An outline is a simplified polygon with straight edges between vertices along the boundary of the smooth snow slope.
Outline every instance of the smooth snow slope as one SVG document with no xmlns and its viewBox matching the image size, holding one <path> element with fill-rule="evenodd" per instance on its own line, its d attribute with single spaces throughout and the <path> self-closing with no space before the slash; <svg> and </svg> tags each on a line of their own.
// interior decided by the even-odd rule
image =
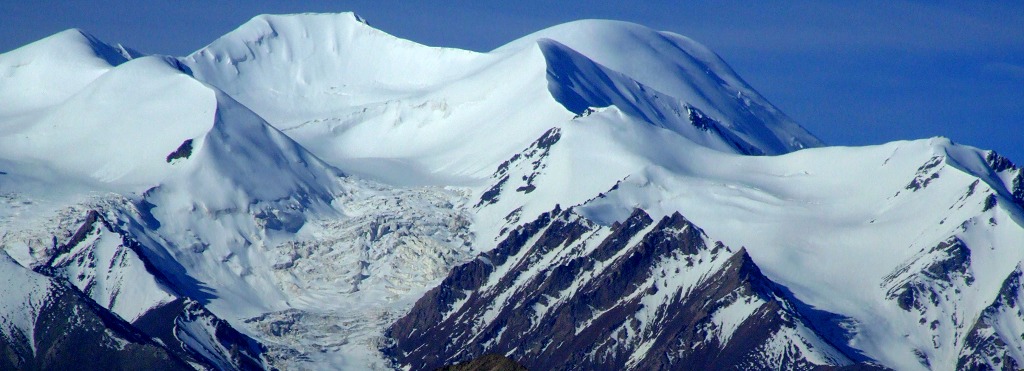
<svg viewBox="0 0 1024 371">
<path fill-rule="evenodd" d="M 47 109 L 26 125 L 4 134 L 0 140 L 0 155 L 7 159 L 44 163 L 55 173 L 101 184 L 114 190 L 142 191 L 166 178 L 176 167 L 166 161 L 166 157 L 187 139 L 196 138 L 209 131 L 216 106 L 212 104 L 215 93 L 169 65 L 169 61 L 159 57 L 143 57 L 121 65 L 100 76 L 68 99 Z M 163 101 L 166 96 L 176 96 L 174 105 Z"/>
<path fill-rule="evenodd" d="M 342 107 L 369 103 L 381 96 L 407 94 L 430 90 L 437 85 L 454 79 L 467 72 L 460 68 L 477 57 L 477 53 L 453 49 L 432 48 L 397 38 L 368 26 L 357 16 L 351 13 L 342 14 L 264 15 L 256 17 L 202 49 L 183 59 L 193 70 L 197 78 L 219 87 L 256 110 L 262 116 L 275 123 Z"/>
<path fill-rule="evenodd" d="M 366 25 L 354 14 L 261 15 L 182 60 L 200 79 L 223 89 L 321 157 L 347 170 L 400 184 L 470 182 L 486 174 L 490 165 L 508 156 L 558 122 L 567 121 L 590 106 L 636 105 L 622 109 L 656 126 L 672 126 L 687 115 L 688 107 L 695 107 L 720 122 L 721 136 L 736 139 L 744 145 L 730 145 L 726 139 L 703 140 L 713 147 L 727 151 L 777 154 L 821 143 L 760 98 L 719 59 L 704 48 L 681 37 L 658 33 L 638 25 L 607 21 L 572 22 L 517 41 L 488 54 L 429 47 L 396 38 Z M 590 84 L 597 96 L 570 97 L 559 92 L 576 88 Z M 632 64 L 613 56 L 624 47 L 638 63 L 664 61 L 657 64 Z M 708 135 L 690 127 L 679 133 L 692 138 Z M 574 76 L 564 76 L 564 68 L 578 69 Z M 402 166 L 404 174 L 394 174 L 395 165 Z"/>
<path fill-rule="evenodd" d="M 72 29 L 51 36 L 7 53 L 0 55 L 0 78 L 4 83 L 0 85 L 0 101 L 5 102 L 0 107 L 0 117 L 8 117 L 26 113 L 56 104 L 66 99 L 112 68 L 139 55 L 120 46 L 111 46 L 77 29 Z"/>
</svg>

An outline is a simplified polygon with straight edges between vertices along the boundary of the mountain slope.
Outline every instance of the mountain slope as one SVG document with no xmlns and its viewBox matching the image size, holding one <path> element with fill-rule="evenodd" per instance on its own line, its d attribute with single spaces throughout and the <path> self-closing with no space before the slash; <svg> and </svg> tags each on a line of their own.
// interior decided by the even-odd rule
<svg viewBox="0 0 1024 371">
<path fill-rule="evenodd" d="M 0 61 L 0 99 L 6 103 L 0 109 L 0 117 L 9 117 L 24 114 L 62 102 L 114 67 L 141 55 L 119 45 L 114 46 L 107 44 L 80 30 L 72 29 L 51 36 L 2 55 Z"/>
<path fill-rule="evenodd" d="M 579 213 L 605 226 L 630 219 L 630 207 L 649 208 L 655 217 L 667 216 L 681 209 L 731 246 L 746 246 L 754 262 L 797 303 L 797 311 L 830 342 L 854 357 L 863 357 L 895 369 L 949 369 L 958 363 L 1003 364 L 1017 361 L 1012 350 L 1020 342 L 990 335 L 996 308 L 1006 307 L 1016 288 L 997 298 L 1004 281 L 1012 283 L 1024 238 L 1021 204 L 1016 196 L 1020 171 L 1003 157 L 939 139 L 857 149 L 829 148 L 808 150 L 775 158 L 727 156 L 671 141 L 656 148 L 681 148 L 681 153 L 654 158 L 682 160 L 660 162 L 666 167 L 646 167 L 643 160 L 595 161 L 590 157 L 604 112 L 597 112 L 572 125 L 553 129 L 496 169 L 493 186 L 480 195 L 478 215 L 495 223 L 494 231 L 502 245 L 515 236 L 514 227 L 557 201 L 580 202 Z M 639 143 L 659 143 L 655 132 L 635 139 Z M 513 344 L 532 335 L 521 330 L 507 340 Z M 973 358 L 983 346 L 991 358 Z M 835 192 L 856 183 L 855 192 Z M 618 143 L 610 149 L 641 147 Z M 547 298 L 563 298 L 564 292 L 548 294 Z M 469 347 L 452 350 L 476 355 Z M 521 362 L 545 358 L 526 356 Z M 593 190 L 603 181 L 605 191 Z M 589 191 L 597 197 L 578 196 Z M 859 179 L 873 179 L 869 186 Z M 503 279 L 516 279 L 512 272 Z"/>
<path fill-rule="evenodd" d="M 388 330 L 397 343 L 387 351 L 405 365 L 421 370 L 493 353 L 506 354 L 531 369 L 675 369 L 683 366 L 696 369 L 763 368 L 809 369 L 817 365 L 851 365 L 851 360 L 816 334 L 742 250 L 734 252 L 720 243 L 715 243 L 678 213 L 656 222 L 639 209 L 627 219 L 610 227 L 599 227 L 570 210 L 556 209 L 513 231 L 496 249 L 457 269 L 438 287 L 427 293 L 410 313 Z"/>
<path fill-rule="evenodd" d="M 47 263 L 36 267 L 36 271 L 67 283 L 92 299 L 96 304 L 128 322 L 141 333 L 162 343 L 174 355 L 195 364 L 214 366 L 221 369 L 256 369 L 265 367 L 260 355 L 265 351 L 261 345 L 239 332 L 199 303 L 177 293 L 168 280 L 146 256 L 144 246 L 120 227 L 122 220 L 109 214 L 102 215 L 94 209 L 88 212 L 83 223 L 71 238 L 58 247 Z M 114 209 L 104 213 L 116 213 Z"/>
<path fill-rule="evenodd" d="M 0 278 L 4 283 L 0 288 L 0 347 L 4 355 L 0 360 L 3 369 L 47 369 L 81 367 L 86 364 L 91 369 L 116 369 L 139 368 L 173 370 L 195 368 L 160 345 L 151 340 L 111 313 L 107 312 L 84 296 L 58 282 L 23 268 L 4 253 L 0 252 Z"/>
<path fill-rule="evenodd" d="M 426 184 L 472 182 L 485 175 L 489 165 L 503 160 L 553 125 L 566 122 L 588 108 L 615 105 L 638 121 L 671 128 L 703 145 L 730 152 L 779 154 L 821 143 L 761 99 L 712 54 L 692 42 L 674 41 L 674 52 L 668 53 L 663 44 L 643 44 L 633 52 L 644 60 L 667 59 L 673 68 L 702 73 L 698 82 L 677 73 L 663 75 L 677 81 L 670 84 L 659 83 L 642 69 L 610 64 L 617 61 L 605 57 L 622 46 L 609 42 L 601 52 L 581 53 L 572 49 L 571 36 L 591 27 L 621 37 L 644 30 L 647 39 L 659 34 L 640 26 L 609 22 L 574 23 L 548 30 L 543 39 L 520 40 L 489 54 L 428 47 L 396 38 L 366 25 L 355 15 L 306 14 L 258 17 L 182 60 L 201 79 L 224 90 L 321 157 L 351 172 L 397 183 Z M 719 123 L 709 132 L 689 125 L 690 107 Z M 590 94 L 568 98 L 565 92 L 585 86 Z M 388 137 L 387 143 L 368 145 L 363 137 Z M 390 170 L 398 165 L 406 169 L 400 177 Z M 479 157 L 467 158 L 463 153 L 479 153 Z M 492 133 L 502 131 L 500 140 Z"/>
<path fill-rule="evenodd" d="M 143 57 L 123 64 L 107 72 L 70 99 L 53 107 L 19 132 L 0 137 L 0 155 L 13 164 L 5 169 L 8 190 L 58 203 L 74 201 L 95 190 L 128 194 L 146 214 L 130 233 L 151 238 L 143 244 L 159 257 L 152 260 L 159 266 L 166 260 L 193 270 L 191 279 L 225 283 L 234 280 L 231 286 L 246 287 L 233 272 L 223 276 L 227 267 L 204 259 L 193 263 L 174 252 L 202 242 L 225 246 L 228 239 L 253 233 L 239 228 L 254 228 L 261 221 L 279 229 L 291 229 L 302 223 L 303 213 L 312 208 L 331 213 L 330 201 L 342 190 L 337 172 L 227 96 L 189 77 L 174 60 L 157 57 Z M 68 192 L 40 192 L 34 182 L 54 182 Z M 248 220 L 226 221 L 223 217 L 240 213 L 248 216 Z M 219 278 L 204 277 L 202 272 L 223 275 Z M 172 103 L 157 97 L 174 96 Z"/>
<path fill-rule="evenodd" d="M 703 367 L 767 368 L 781 361 L 792 368 L 868 366 L 907 370 L 1024 365 L 1018 308 L 1024 240 L 1024 171 L 997 154 L 935 138 L 861 147 L 821 147 L 821 143 L 757 94 L 711 51 L 684 37 L 616 21 L 580 21 L 552 27 L 485 53 L 425 46 L 388 35 L 347 12 L 257 17 L 187 57 L 141 56 L 73 29 L 0 56 L 0 97 L 13 103 L 0 107 L 0 247 L 24 269 L 36 270 L 153 343 L 185 362 L 222 368 L 389 368 L 392 361 L 438 366 L 498 351 L 532 367 L 563 368 L 606 361 L 624 368 L 670 368 L 682 361 Z M 590 343 L 576 330 L 607 340 Z"/>
<path fill-rule="evenodd" d="M 197 78 L 219 87 L 275 124 L 292 116 L 362 104 L 381 95 L 398 94 L 424 90 L 464 74 L 456 67 L 476 57 L 476 53 L 452 49 L 432 48 L 397 38 L 368 26 L 354 13 L 336 14 L 266 15 L 258 16 L 203 48 L 182 59 L 194 72 Z"/>
<path fill-rule="evenodd" d="M 3 212 L 3 248 L 18 258 L 19 263 L 71 282 L 73 287 L 139 328 L 135 330 L 169 345 L 175 356 L 222 368 L 264 368 L 260 345 L 238 331 L 241 313 L 258 313 L 275 304 L 272 294 L 281 292 L 268 269 L 255 281 L 217 260 L 198 259 L 186 253 L 198 243 L 215 244 L 212 253 L 232 254 L 220 249 L 246 249 L 231 242 L 232 235 L 251 238 L 260 230 L 295 230 L 310 215 L 338 213 L 330 203 L 342 189 L 339 171 L 316 158 L 226 95 L 191 78 L 186 67 L 166 57 L 141 57 L 111 68 L 64 101 L 40 110 L 29 118 L 3 122 L 9 131 L 1 135 L 5 199 L 19 206 Z"/>
<path fill-rule="evenodd" d="M 704 46 L 686 37 L 668 32 L 660 32 L 633 23 L 604 20 L 581 20 L 558 25 L 530 34 L 499 48 L 495 52 L 514 50 L 543 39 L 551 39 L 586 56 L 595 62 L 665 94 L 688 103 L 709 113 L 737 135 L 768 154 L 779 154 L 803 148 L 822 146 L 821 142 L 772 105 L 744 81 L 716 54 Z"/>
</svg>

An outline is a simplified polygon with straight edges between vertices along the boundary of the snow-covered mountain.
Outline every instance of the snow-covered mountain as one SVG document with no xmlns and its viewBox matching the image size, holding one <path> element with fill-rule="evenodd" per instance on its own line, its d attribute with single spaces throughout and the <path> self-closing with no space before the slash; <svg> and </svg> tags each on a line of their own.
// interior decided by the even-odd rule
<svg viewBox="0 0 1024 371">
<path fill-rule="evenodd" d="M 88 354 L 107 354 L 115 365 L 125 351 L 145 351 L 140 367 L 430 369 L 498 352 L 532 369 L 771 368 L 1009 369 L 1024 365 L 1024 317 L 1019 310 L 1024 254 L 1024 170 L 997 154 L 935 138 L 854 148 L 825 146 L 747 85 L 712 51 L 685 37 L 623 22 L 590 20 L 567 23 L 528 35 L 488 53 L 431 47 L 387 35 L 351 13 L 259 16 L 186 57 L 147 56 L 72 29 L 0 55 L 0 241 L 5 258 L 0 271 L 13 284 L 0 312 L 7 366 L 18 368 L 72 359 L 60 343 L 30 334 L 54 330 L 40 310 L 60 300 L 73 300 L 102 321 L 80 320 L 82 336 L 104 337 Z"/>
<path fill-rule="evenodd" d="M 4 352 L 0 364 L 3 369 L 64 369 L 90 365 L 97 369 L 153 368 L 169 370 L 187 368 L 190 364 L 160 343 L 149 338 L 117 316 L 107 311 L 73 288 L 24 268 L 4 253 L 0 257 L 0 276 L 4 283 L 0 288 L 0 347 Z M 203 365 L 192 362 L 193 367 Z"/>
<path fill-rule="evenodd" d="M 583 21 L 562 26 L 514 42 L 489 53 L 429 47 L 399 39 L 371 27 L 352 14 L 258 17 L 182 60 L 198 78 L 225 91 L 330 163 L 341 164 L 358 174 L 395 182 L 448 183 L 476 180 L 552 126 L 563 123 L 591 108 L 615 106 L 633 121 L 670 129 L 701 144 L 731 152 L 782 153 L 799 148 L 817 146 L 821 143 L 757 95 L 715 55 L 688 39 L 621 22 Z M 573 46 L 598 49 L 605 36 L 588 29 L 607 29 L 607 33 L 629 35 L 605 45 L 602 53 L 582 54 Z M 708 119 L 705 127 L 690 126 L 689 115 L 695 109 Z M 635 64 L 639 60 L 659 60 L 660 78 L 644 65 Z M 629 58 L 613 51 L 628 46 Z M 370 141 L 366 138 L 388 138 L 384 141 Z"/>
<path fill-rule="evenodd" d="M 387 351 L 401 362 L 419 369 L 431 369 L 465 358 L 467 354 L 500 353 L 521 361 L 528 369 L 768 369 L 797 369 L 822 365 L 847 366 L 854 362 L 811 329 L 811 324 L 785 296 L 786 292 L 764 277 L 745 250 L 734 251 L 719 242 L 710 241 L 704 232 L 677 213 L 656 222 L 639 208 L 621 223 L 601 227 L 573 211 L 558 208 L 515 230 L 497 248 L 454 270 L 442 284 L 425 295 L 410 314 L 395 323 L 388 334 L 398 342 Z"/>
</svg>

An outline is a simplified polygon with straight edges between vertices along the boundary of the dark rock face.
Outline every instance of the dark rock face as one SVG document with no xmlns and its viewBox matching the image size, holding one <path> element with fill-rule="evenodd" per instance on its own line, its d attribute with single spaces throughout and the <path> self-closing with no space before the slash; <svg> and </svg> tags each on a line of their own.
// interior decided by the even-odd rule
<svg viewBox="0 0 1024 371">
<path fill-rule="evenodd" d="M 988 211 L 997 206 L 998 202 L 996 196 L 993 194 L 989 194 L 984 201 L 983 212 Z"/>
<path fill-rule="evenodd" d="M 225 321 L 217 317 L 196 301 L 184 297 L 149 311 L 131 324 L 148 336 L 161 341 L 175 354 L 184 359 L 218 369 L 259 370 L 266 369 L 261 357 L 266 351 L 264 346 L 233 328 Z"/>
<path fill-rule="evenodd" d="M 763 155 L 764 152 L 751 145 L 730 131 L 723 128 L 722 124 L 709 116 L 702 111 L 690 105 L 685 105 L 689 120 L 693 126 L 702 131 L 714 133 L 723 140 L 742 154 L 751 155 Z"/>
<path fill-rule="evenodd" d="M 12 261 L 1 261 L 0 270 L 9 270 L 5 274 L 23 275 L 43 284 L 14 296 L 26 297 L 4 297 L 9 301 L 16 299 L 26 305 L 24 313 L 4 313 L 0 318 L 0 369 L 37 370 L 109 370 L 124 369 L 176 370 L 191 369 L 200 364 L 190 364 L 113 314 L 96 304 L 87 297 L 68 285 L 37 274 L 21 267 Z M 9 321 L 9 315 L 30 317 L 29 328 L 18 327 L 18 321 Z"/>
<path fill-rule="evenodd" d="M 521 184 L 516 188 L 516 192 L 530 193 L 537 188 L 534 182 L 547 166 L 546 161 L 552 148 L 561 138 L 561 129 L 556 127 L 548 130 L 524 150 L 499 165 L 492 177 L 495 183 L 486 191 L 482 195 L 475 207 L 480 207 L 498 202 L 506 184 L 510 182 Z"/>
<path fill-rule="evenodd" d="M 954 237 L 941 243 L 931 250 L 930 252 L 939 254 L 940 258 L 926 268 L 923 273 L 930 278 L 948 281 L 953 279 L 955 274 L 964 277 L 968 285 L 973 282 L 973 276 L 970 271 L 971 259 L 971 254 L 970 250 L 963 241 L 958 238 Z"/>
<path fill-rule="evenodd" d="M 946 289 L 952 287 L 956 281 L 968 286 L 974 282 L 973 275 L 970 270 L 971 260 L 971 254 L 970 250 L 963 241 L 955 237 L 951 238 L 924 252 L 916 259 L 903 265 L 900 269 L 886 277 L 886 282 L 892 284 L 888 292 L 888 298 L 896 300 L 901 308 L 907 311 L 916 310 L 922 312 L 926 311 L 931 306 L 939 306 L 941 301 L 949 300 L 943 296 L 949 295 Z"/>
<path fill-rule="evenodd" d="M 477 206 L 488 204 L 492 204 L 498 201 L 498 196 L 499 196 L 504 185 L 509 179 L 507 175 L 504 175 L 494 184 L 486 191 L 482 194 Z"/>
<path fill-rule="evenodd" d="M 194 357 L 203 359 L 221 369 L 260 370 L 267 368 L 261 357 L 266 350 L 264 346 L 233 328 L 229 323 L 219 318 L 195 301 L 187 299 L 179 313 L 174 319 L 174 337 L 180 340 L 176 343 L 183 350 L 187 351 Z M 198 348 L 190 345 L 185 339 L 196 339 L 190 343 L 201 343 L 203 338 L 213 335 L 214 346 L 218 349 Z"/>
<path fill-rule="evenodd" d="M 59 245 L 49 261 L 34 270 L 49 277 L 87 300 L 104 315 L 125 322 L 114 311 L 115 302 L 140 299 L 120 296 L 121 290 L 130 291 L 128 287 L 154 281 L 175 299 L 147 310 L 130 324 L 124 322 L 123 326 L 147 341 L 158 340 L 174 358 L 204 367 L 252 370 L 266 368 L 262 359 L 265 347 L 238 331 L 206 309 L 202 304 L 176 292 L 170 282 L 147 258 L 144 246 L 128 232 L 97 211 L 90 209 L 83 223 L 66 243 Z M 104 236 L 116 242 L 114 247 L 107 246 L 108 251 L 100 254 L 98 240 Z M 122 276 L 134 271 L 143 276 Z M 98 289 L 101 284 L 105 289 Z"/>
<path fill-rule="evenodd" d="M 888 298 L 895 301 L 903 310 L 920 316 L 919 325 L 928 328 L 934 335 L 932 344 L 936 350 L 941 346 L 941 332 L 954 333 L 961 345 L 958 349 L 956 370 L 1001 370 L 1022 368 L 1014 356 L 1024 351 L 1019 345 L 1024 333 L 1014 333 L 1024 326 L 1024 308 L 1019 307 L 1024 294 L 1021 288 L 1021 271 L 1020 266 L 1005 279 L 995 300 L 985 308 L 977 318 L 965 318 L 955 315 L 944 315 L 944 313 L 958 313 L 958 306 L 975 304 L 963 299 L 961 292 L 975 283 L 971 249 L 964 241 L 953 236 L 931 248 L 923 250 L 887 277 L 883 285 L 889 288 Z M 939 367 L 935 360 L 926 356 L 928 348 L 917 351 L 920 363 L 926 367 Z"/>
<path fill-rule="evenodd" d="M 986 155 L 986 162 L 993 171 L 997 172 L 1002 172 L 1006 170 L 1016 170 L 1017 168 L 1015 164 L 1007 158 L 1000 155 L 994 151 L 989 151 Z"/>
<path fill-rule="evenodd" d="M 190 157 L 193 149 L 192 145 L 193 139 L 188 139 L 183 142 L 176 150 L 169 154 L 166 158 L 166 162 L 171 163 L 177 159 L 184 158 L 186 159 Z"/>
<path fill-rule="evenodd" d="M 693 125 L 702 131 L 706 131 L 710 130 L 717 125 L 717 122 L 709 117 L 701 111 L 691 106 L 687 105 L 686 107 L 688 112 L 688 118 Z"/>
<path fill-rule="evenodd" d="M 1021 282 L 1022 273 L 1019 268 L 1004 280 L 996 300 L 983 311 L 981 316 L 967 335 L 964 347 L 961 351 L 956 368 L 960 370 L 1015 370 L 1023 368 L 1012 356 L 1013 352 L 1020 351 L 1009 344 L 1015 344 L 1024 334 L 1010 333 L 1006 330 L 1016 327 L 1011 324 L 1007 326 L 1001 326 L 1001 322 L 1022 322 L 1024 318 L 1024 309 L 1019 304 L 1022 297 Z"/>
<path fill-rule="evenodd" d="M 438 371 L 528 371 L 525 367 L 506 357 L 499 355 L 492 354 L 473 359 L 470 361 L 438 369 Z"/>
<path fill-rule="evenodd" d="M 994 172 L 999 173 L 1010 172 L 1012 177 L 1008 185 L 1008 190 L 1014 202 L 1024 210 L 1024 169 L 1020 168 L 1008 159 L 1000 155 L 994 151 L 989 151 L 986 156 L 986 163 Z M 988 202 L 986 202 L 986 212 L 988 208 Z M 995 204 L 994 198 L 992 204 Z"/>
<path fill-rule="evenodd" d="M 819 337 L 743 249 L 735 252 L 720 243 L 709 242 L 707 234 L 677 213 L 656 221 L 639 209 L 623 222 L 602 228 L 572 211 L 556 209 L 516 229 L 493 250 L 453 270 L 441 285 L 426 294 L 407 316 L 397 321 L 386 333 L 394 340 L 384 351 L 401 365 L 424 371 L 491 353 L 504 354 L 530 369 L 546 370 L 663 369 L 810 369 L 816 366 L 843 366 L 852 364 L 851 359 Z"/>
<path fill-rule="evenodd" d="M 1016 203 L 1022 208 L 1024 208 L 1024 169 L 1017 169 L 1017 175 L 1013 179 L 1012 183 L 1011 188 L 1012 195 Z"/>
<path fill-rule="evenodd" d="M 99 369 L 164 369 L 169 370 L 190 368 L 185 362 L 132 328 L 129 324 L 93 305 L 85 298 L 70 290 L 60 290 L 53 300 L 46 303 L 38 319 L 35 337 L 36 349 L 36 357 L 24 364 L 25 368 L 52 369 L 80 369 L 85 365 Z M 129 341 L 123 349 L 119 349 L 118 341 Z"/>
<path fill-rule="evenodd" d="M 941 156 L 935 156 L 918 168 L 914 178 L 904 189 L 915 191 L 926 187 L 933 181 L 939 178 L 938 171 L 942 169 L 941 165 L 943 164 L 945 158 Z"/>
</svg>

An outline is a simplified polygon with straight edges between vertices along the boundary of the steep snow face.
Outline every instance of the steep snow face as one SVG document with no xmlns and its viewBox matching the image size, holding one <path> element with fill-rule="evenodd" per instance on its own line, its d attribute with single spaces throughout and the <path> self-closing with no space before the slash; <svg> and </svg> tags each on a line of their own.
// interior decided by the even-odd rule
<svg viewBox="0 0 1024 371">
<path fill-rule="evenodd" d="M 220 263 L 226 256 L 244 255 L 240 251 L 265 222 L 273 229 L 294 231 L 311 212 L 332 212 L 331 201 L 341 190 L 338 171 L 315 157 L 229 97 L 183 73 L 174 59 L 146 57 L 127 62 L 103 75 L 66 102 L 47 110 L 38 120 L 26 122 L 17 132 L 1 137 L 0 156 L 11 162 L 3 179 L 6 191 L 15 193 L 14 198 L 42 203 L 28 214 L 15 210 L 20 220 L 49 215 L 62 204 L 75 203 L 94 191 L 111 191 L 129 195 L 145 209 L 144 221 L 128 232 L 152 239 L 146 245 L 157 257 L 153 261 L 174 272 L 170 277 L 194 283 L 197 278 L 212 285 L 226 285 L 222 299 L 261 307 L 281 301 L 280 295 L 258 294 L 278 285 L 273 282 L 246 283 L 238 274 L 245 269 Z M 222 254 L 216 258 L 191 260 L 177 252 L 211 244 Z M 17 248 L 22 259 L 45 258 L 47 238 L 40 243 L 27 242 Z M 229 297 L 235 287 L 247 295 L 245 299 Z M 37 186 L 54 183 L 61 193 Z M 184 286 L 200 291 L 195 284 Z"/>
<path fill-rule="evenodd" d="M 726 152 L 746 154 L 764 154 L 766 150 L 745 140 L 731 131 L 721 123 L 709 117 L 705 113 L 685 102 L 650 88 L 625 75 L 602 66 L 564 45 L 549 39 L 540 39 L 537 44 L 547 63 L 548 88 L 554 98 L 567 109 L 576 113 L 575 119 L 596 112 L 596 108 L 614 106 L 633 121 L 667 129 L 702 146 Z"/>
<path fill-rule="evenodd" d="M 776 154 L 821 144 L 764 101 L 732 73 L 717 57 L 692 41 L 637 26 L 610 22 L 595 22 L 552 29 L 548 38 L 526 38 L 487 54 L 451 49 L 427 47 L 393 37 L 366 25 L 352 14 L 330 15 L 260 16 L 182 60 L 201 79 L 224 90 L 319 156 L 349 172 L 401 184 L 473 184 L 488 174 L 487 170 L 550 128 L 594 107 L 615 106 L 635 120 L 671 129 L 699 144 L 723 151 L 750 154 Z M 585 43 L 574 36 L 583 24 L 610 40 L 601 48 L 597 39 Z M 611 59 L 625 46 L 641 45 L 636 63 L 627 64 L 623 58 Z"/>
<path fill-rule="evenodd" d="M 187 363 L 163 346 L 146 337 L 116 316 L 66 285 L 22 267 L 4 252 L 0 251 L 0 278 L 4 283 L 0 288 L 0 349 L 4 350 L 0 363 L 0 369 L 24 369 L 71 368 L 86 365 L 103 369 L 131 369 L 178 370 L 203 366 Z"/>
<path fill-rule="evenodd" d="M 49 177 L 53 176 L 74 177 L 92 187 L 99 187 L 119 192 L 141 192 L 171 179 L 173 175 L 190 180 L 178 182 L 191 186 L 196 193 L 203 187 L 228 188 L 223 180 L 246 194 L 240 197 L 258 200 L 274 200 L 298 193 L 316 193 L 310 197 L 324 198 L 329 196 L 331 179 L 339 173 L 308 153 L 292 140 L 266 124 L 261 118 L 216 89 L 193 79 L 186 67 L 173 58 L 155 56 L 139 58 L 114 66 L 96 55 L 86 67 L 61 71 L 87 82 L 83 85 L 62 84 L 69 96 L 28 119 L 5 120 L 0 128 L 0 157 L 8 161 L 24 163 L 22 167 L 4 169 L 9 173 L 25 176 Z M 35 50 L 96 48 L 97 55 L 114 51 L 101 49 L 105 45 L 74 31 L 68 31 L 2 56 L 4 60 L 19 58 L 21 54 L 44 54 Z M 31 85 L 13 80 L 10 86 Z M 65 60 L 42 55 L 41 60 Z"/>
<path fill-rule="evenodd" d="M 130 239 L 116 232 L 111 224 L 97 212 L 91 211 L 85 221 L 67 243 L 63 244 L 42 270 L 48 273 L 65 279 L 100 305 L 112 311 L 126 321 L 133 322 L 152 309 L 172 301 L 177 297 L 149 272 L 137 246 Z"/>
<path fill-rule="evenodd" d="M 210 100 L 215 104 L 214 116 L 209 118 L 212 127 L 200 136 L 180 142 L 175 150 L 169 152 L 161 159 L 172 167 L 180 167 L 181 173 L 151 191 L 149 198 L 155 203 L 159 197 L 172 197 L 166 193 L 183 192 L 201 207 L 208 210 L 243 208 L 249 203 L 279 201 L 290 198 L 307 205 L 314 203 L 329 203 L 335 194 L 341 190 L 338 178 L 343 174 L 311 154 L 287 136 L 270 126 L 258 116 L 222 93 L 217 92 Z"/>
<path fill-rule="evenodd" d="M 530 46 L 538 40 L 551 39 L 572 49 L 601 65 L 623 74 L 644 85 L 692 105 L 708 113 L 742 138 L 769 154 L 779 154 L 802 148 L 821 146 L 821 142 L 772 105 L 744 81 L 722 60 L 715 53 L 691 39 L 669 32 L 659 32 L 640 25 L 620 21 L 598 20 L 583 20 L 558 25 L 529 35 L 496 49 L 493 53 L 508 52 Z"/>
<path fill-rule="evenodd" d="M 191 142 L 191 155 L 171 162 L 171 166 L 180 168 L 180 172 L 146 191 L 143 197 L 151 221 L 140 225 L 135 234 L 152 236 L 161 261 L 185 269 L 184 276 L 174 276 L 191 297 L 204 297 L 209 289 L 214 289 L 211 307 L 217 314 L 233 318 L 252 316 L 267 310 L 287 308 L 287 299 L 273 276 L 266 248 L 290 238 L 311 219 L 340 216 L 332 202 L 345 191 L 340 178 L 341 173 L 320 160 L 226 95 L 218 94 L 212 129 Z"/>
<path fill-rule="evenodd" d="M 35 351 L 34 339 L 36 319 L 39 315 L 50 293 L 52 283 L 45 277 L 26 270 L 4 252 L 0 252 L 0 279 L 3 279 L 4 285 L 0 285 L 0 334 L 5 340 L 9 341 L 20 338 L 32 346 L 32 351 Z"/>
</svg>

